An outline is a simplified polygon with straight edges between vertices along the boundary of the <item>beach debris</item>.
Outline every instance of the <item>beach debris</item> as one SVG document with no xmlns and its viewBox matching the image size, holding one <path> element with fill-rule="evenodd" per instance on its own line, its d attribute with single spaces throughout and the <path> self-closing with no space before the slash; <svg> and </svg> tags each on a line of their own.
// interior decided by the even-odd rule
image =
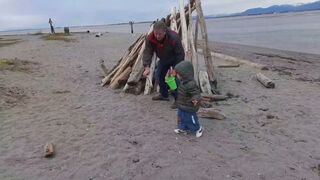
<svg viewBox="0 0 320 180">
<path fill-rule="evenodd" d="M 225 118 L 227 117 L 216 109 L 212 108 L 200 108 L 200 110 L 198 112 L 199 117 L 206 118 L 221 120 L 227 119 Z"/>
<path fill-rule="evenodd" d="M 195 70 L 195 80 L 203 85 L 203 91 L 208 94 L 212 94 L 215 93 L 216 81 L 213 72 L 212 58 L 208 44 L 207 30 L 201 6 L 200 0 L 190 0 L 189 4 L 180 10 L 181 13 L 175 13 L 175 8 L 172 13 L 162 20 L 169 26 L 167 27 L 172 27 L 172 30 L 182 35 L 182 39 L 183 45 L 187 59 L 191 61 Z M 113 67 L 111 71 L 102 79 L 101 86 L 109 85 L 111 88 L 116 89 L 123 88 L 123 91 L 128 93 L 139 94 L 143 92 L 146 95 L 151 93 L 157 89 L 157 83 L 152 81 L 155 79 L 153 78 L 157 59 L 155 53 L 152 59 L 151 67 L 151 73 L 146 77 L 142 77 L 144 69 L 142 61 L 143 53 L 145 49 L 145 42 L 146 36 L 152 32 L 154 26 L 151 26 L 149 32 L 138 37 L 136 41 L 131 45 L 119 61 L 117 65 Z M 204 58 L 207 70 L 202 72 L 202 78 L 199 77 L 198 64 L 198 54 L 195 45 L 198 40 L 193 37 L 192 21 L 193 21 L 192 13 L 195 9 L 197 12 L 198 19 L 198 24 L 196 24 L 196 29 L 200 26 L 202 38 L 204 42 Z M 181 0 L 180 4 L 184 4 L 182 0 Z"/>
<path fill-rule="evenodd" d="M 267 88 L 275 88 L 275 83 L 270 79 L 263 74 L 262 73 L 258 73 L 256 76 L 258 81 L 262 84 Z"/>
<path fill-rule="evenodd" d="M 44 157 L 47 158 L 53 157 L 55 153 L 54 149 L 54 145 L 51 143 L 46 143 L 45 147 L 44 145 L 44 150 L 45 154 Z"/>
<path fill-rule="evenodd" d="M 217 58 L 224 59 L 224 60 L 234 62 L 234 63 L 245 64 L 252 67 L 262 70 L 268 70 L 268 67 L 262 64 L 260 64 L 248 61 L 248 60 L 241 59 L 231 56 L 224 54 L 223 54 L 216 52 L 211 52 L 212 56 L 213 56 Z"/>
<path fill-rule="evenodd" d="M 103 34 L 102 33 L 98 33 L 94 36 L 97 37 L 101 37 Z"/>
<path fill-rule="evenodd" d="M 64 27 L 64 33 L 68 35 L 70 34 L 70 30 L 69 27 Z"/>
</svg>

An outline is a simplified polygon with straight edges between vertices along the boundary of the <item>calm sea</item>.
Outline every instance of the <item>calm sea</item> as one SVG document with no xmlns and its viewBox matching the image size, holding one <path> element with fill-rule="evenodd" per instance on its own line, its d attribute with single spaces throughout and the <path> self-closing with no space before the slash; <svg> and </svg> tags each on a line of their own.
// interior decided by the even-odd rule
<svg viewBox="0 0 320 180">
<path fill-rule="evenodd" d="M 309 53 L 320 54 L 320 11 L 314 11 L 310 12 L 278 14 L 256 16 L 236 17 L 223 18 L 207 19 L 207 25 L 209 40 L 214 41 L 242 44 L 269 48 Z M 96 26 L 74 27 L 70 27 L 70 32 L 84 32 L 88 30 L 92 32 L 108 32 L 129 33 L 130 29 L 128 24 L 122 25 L 110 25 Z M 0 32 L 0 35 L 25 34 L 30 34 L 40 32 L 47 33 L 50 29 L 41 29 L 37 30 L 32 30 L 12 31 Z M 146 33 L 149 29 L 149 24 L 134 24 L 134 31 L 138 33 Z M 62 32 L 64 28 L 57 28 L 55 32 Z"/>
</svg>

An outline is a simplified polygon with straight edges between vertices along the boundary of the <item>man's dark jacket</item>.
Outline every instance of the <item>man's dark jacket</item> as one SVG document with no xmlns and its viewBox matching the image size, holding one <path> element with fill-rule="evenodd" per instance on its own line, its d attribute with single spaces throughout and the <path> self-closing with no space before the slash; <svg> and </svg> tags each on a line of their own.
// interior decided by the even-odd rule
<svg viewBox="0 0 320 180">
<path fill-rule="evenodd" d="M 156 52 L 156 54 L 159 58 L 160 59 L 160 63 L 164 65 L 171 65 L 173 66 L 184 60 L 185 56 L 184 50 L 182 46 L 181 40 L 179 36 L 176 32 L 169 30 L 166 31 L 166 36 L 162 42 L 158 42 L 156 38 L 155 37 L 153 32 L 149 34 L 146 38 L 146 47 L 143 56 L 143 63 L 144 67 L 148 67 L 150 66 L 152 57 L 154 52 Z"/>
</svg>

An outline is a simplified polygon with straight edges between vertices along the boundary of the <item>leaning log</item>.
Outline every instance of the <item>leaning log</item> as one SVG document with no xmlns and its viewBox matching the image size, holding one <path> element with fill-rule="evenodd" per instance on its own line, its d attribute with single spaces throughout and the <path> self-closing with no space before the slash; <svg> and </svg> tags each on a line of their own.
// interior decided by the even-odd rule
<svg viewBox="0 0 320 180">
<path fill-rule="evenodd" d="M 205 62 L 209 79 L 210 83 L 216 82 L 216 80 L 214 74 L 214 69 L 212 59 L 211 52 L 209 48 L 208 41 L 208 37 L 206 24 L 203 13 L 200 0 L 195 0 L 197 14 L 199 19 L 199 23 L 201 31 L 202 37 L 205 43 L 204 44 L 204 52 L 203 50 Z"/>
<path fill-rule="evenodd" d="M 213 94 L 211 90 L 211 87 L 208 76 L 207 72 L 203 71 L 200 71 L 199 74 L 199 80 L 200 88 L 202 92 L 210 95 L 214 95 Z"/>
<path fill-rule="evenodd" d="M 145 50 L 146 44 L 146 40 L 144 40 L 143 44 L 139 52 L 138 56 L 132 69 L 132 73 L 131 73 L 127 83 L 128 85 L 133 86 L 137 84 L 140 80 L 144 70 L 143 63 L 143 54 Z M 153 25 L 152 25 L 149 31 L 146 35 L 146 37 L 150 34 L 152 33 L 153 29 Z"/>
<path fill-rule="evenodd" d="M 121 83 L 122 82 L 129 77 L 130 74 L 132 70 L 133 69 L 129 66 L 118 76 L 117 77 L 110 85 L 111 88 L 114 89 L 119 88 L 119 87 Z"/>
<path fill-rule="evenodd" d="M 154 54 L 152 58 L 152 61 L 150 67 L 150 71 L 149 75 L 146 78 L 146 82 L 145 86 L 144 95 L 148 95 L 150 94 L 152 89 L 155 88 L 157 88 L 153 86 L 153 82 L 152 82 L 155 69 L 157 57 L 155 53 Z"/>
<path fill-rule="evenodd" d="M 182 35 L 182 42 L 185 52 L 187 52 L 189 48 L 188 47 L 188 37 L 187 33 L 188 34 L 186 18 L 186 14 L 184 6 L 184 0 L 179 0 L 180 4 L 180 14 Z"/>
<path fill-rule="evenodd" d="M 133 64 L 135 63 L 135 59 L 137 58 L 139 51 L 140 50 L 142 45 L 144 42 L 144 36 L 142 36 L 140 40 L 132 50 L 128 56 L 128 57 L 123 64 L 121 64 L 119 69 L 115 74 L 113 78 L 111 79 L 111 83 L 125 70 L 128 66 Z"/>
<path fill-rule="evenodd" d="M 140 37 L 136 39 L 136 40 L 128 49 L 122 57 L 114 67 L 113 67 L 111 72 L 103 79 L 102 78 L 102 83 L 101 85 L 103 86 L 108 84 L 112 81 L 111 80 L 113 77 L 118 71 L 121 65 L 122 64 L 127 60 L 129 55 L 132 51 L 133 49 L 141 39 L 143 36 L 142 34 Z"/>
</svg>

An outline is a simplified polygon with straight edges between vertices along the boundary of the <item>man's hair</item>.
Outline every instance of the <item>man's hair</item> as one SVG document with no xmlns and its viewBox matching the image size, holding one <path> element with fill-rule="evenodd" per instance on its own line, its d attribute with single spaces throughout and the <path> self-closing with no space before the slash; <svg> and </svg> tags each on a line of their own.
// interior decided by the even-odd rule
<svg viewBox="0 0 320 180">
<path fill-rule="evenodd" d="M 166 31 L 167 29 L 167 28 L 166 24 L 162 21 L 158 21 L 154 23 L 154 28 L 153 26 L 154 30 L 161 30 Z"/>
</svg>

